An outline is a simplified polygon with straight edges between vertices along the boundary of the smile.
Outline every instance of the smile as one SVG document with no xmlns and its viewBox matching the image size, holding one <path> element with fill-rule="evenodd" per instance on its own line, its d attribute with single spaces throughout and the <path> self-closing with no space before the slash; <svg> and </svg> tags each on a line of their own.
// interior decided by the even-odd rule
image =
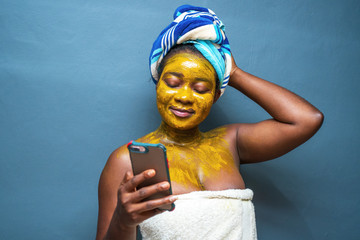
<svg viewBox="0 0 360 240">
<path fill-rule="evenodd" d="M 178 117 L 185 118 L 192 116 L 195 112 L 193 109 L 187 109 L 177 108 L 173 106 L 172 107 L 171 105 L 170 110 L 174 115 Z"/>
</svg>

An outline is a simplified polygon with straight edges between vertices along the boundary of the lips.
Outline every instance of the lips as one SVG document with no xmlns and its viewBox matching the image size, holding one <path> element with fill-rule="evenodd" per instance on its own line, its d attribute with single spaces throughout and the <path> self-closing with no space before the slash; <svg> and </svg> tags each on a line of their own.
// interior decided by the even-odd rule
<svg viewBox="0 0 360 240">
<path fill-rule="evenodd" d="M 187 109 L 179 108 L 172 106 L 171 105 L 170 110 L 174 115 L 178 117 L 185 118 L 192 116 L 195 112 L 193 109 Z"/>
</svg>

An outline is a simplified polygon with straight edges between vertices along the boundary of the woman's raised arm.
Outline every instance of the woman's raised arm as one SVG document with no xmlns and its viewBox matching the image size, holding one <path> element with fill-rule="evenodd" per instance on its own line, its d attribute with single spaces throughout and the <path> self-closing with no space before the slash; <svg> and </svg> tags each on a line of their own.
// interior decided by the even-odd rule
<svg viewBox="0 0 360 240">
<path fill-rule="evenodd" d="M 233 58 L 233 65 L 230 77 L 229 85 L 235 88 L 257 103 L 270 114 L 274 118 L 253 124 L 236 124 L 235 126 L 237 133 L 237 140 L 238 152 L 241 163 L 251 163 L 269 160 L 280 156 L 290 151 L 303 143 L 316 133 L 321 126 L 324 118 L 322 113 L 316 108 L 308 102 L 299 96 L 282 87 L 252 75 L 243 71 L 237 67 Z"/>
</svg>

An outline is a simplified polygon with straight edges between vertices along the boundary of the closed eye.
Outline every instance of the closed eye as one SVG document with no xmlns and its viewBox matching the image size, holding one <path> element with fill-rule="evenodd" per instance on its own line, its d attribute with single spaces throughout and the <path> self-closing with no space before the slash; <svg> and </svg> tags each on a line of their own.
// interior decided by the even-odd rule
<svg viewBox="0 0 360 240">
<path fill-rule="evenodd" d="M 196 92 L 202 94 L 209 92 L 209 90 L 203 90 L 195 89 Z"/>
<path fill-rule="evenodd" d="M 181 80 L 180 80 L 176 78 L 168 78 L 164 79 L 164 81 L 168 87 L 175 88 L 180 86 L 181 84 Z"/>
<path fill-rule="evenodd" d="M 198 93 L 203 94 L 209 92 L 210 92 L 210 88 L 208 87 L 206 83 L 202 82 L 198 82 L 200 83 L 196 83 L 193 87 L 194 91 Z"/>
</svg>

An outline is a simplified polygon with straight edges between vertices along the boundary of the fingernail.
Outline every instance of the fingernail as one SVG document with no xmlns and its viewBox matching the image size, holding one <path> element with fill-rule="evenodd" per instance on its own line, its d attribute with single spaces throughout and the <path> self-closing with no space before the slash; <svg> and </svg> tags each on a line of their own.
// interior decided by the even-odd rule
<svg viewBox="0 0 360 240">
<path fill-rule="evenodd" d="M 153 170 L 149 170 L 147 173 L 148 176 L 150 177 L 154 175 L 155 173 L 155 171 Z"/>
<path fill-rule="evenodd" d="M 171 202 L 176 201 L 178 198 L 175 196 L 171 196 L 169 199 Z"/>
<path fill-rule="evenodd" d="M 159 186 L 164 189 L 168 187 L 169 184 L 167 183 L 163 183 Z"/>
</svg>

